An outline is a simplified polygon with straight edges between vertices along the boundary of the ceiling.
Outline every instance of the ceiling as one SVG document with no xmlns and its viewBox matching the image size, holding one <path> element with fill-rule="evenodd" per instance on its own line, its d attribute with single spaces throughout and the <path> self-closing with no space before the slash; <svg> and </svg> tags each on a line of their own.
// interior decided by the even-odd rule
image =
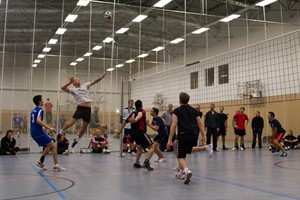
<svg viewBox="0 0 300 200">
<path fill-rule="evenodd" d="M 226 37 L 227 32 L 226 23 L 220 23 L 219 19 L 237 12 L 242 16 L 235 22 L 235 26 L 239 27 L 239 23 L 247 19 L 254 22 L 263 20 L 263 9 L 254 5 L 261 0 L 174 0 L 167 5 L 162 9 L 152 7 L 159 0 L 121 0 L 93 1 L 86 7 L 76 6 L 77 0 L 1 0 L 0 11 L 0 24 L 1 28 L 0 41 L 0 50 L 3 51 L 3 44 L 5 52 L 32 53 L 36 54 L 33 59 L 37 57 L 36 55 L 41 54 L 43 49 L 46 45 L 52 48 L 48 55 L 56 55 L 68 56 L 75 59 L 90 51 L 97 44 L 104 45 L 103 41 L 106 37 L 111 36 L 119 29 L 126 26 L 130 29 L 124 34 L 114 34 L 115 43 L 106 44 L 100 51 L 93 51 L 92 58 L 109 59 L 113 58 L 118 64 L 131 58 L 135 58 L 142 53 L 149 53 L 154 48 L 158 46 L 165 46 L 167 51 L 171 54 L 182 53 L 183 43 L 172 45 L 170 41 L 179 37 L 186 37 L 186 43 L 187 47 L 193 47 L 194 44 L 200 45 L 195 40 L 201 40 L 202 36 L 191 34 L 192 31 L 204 26 L 210 27 L 209 33 L 209 37 L 216 40 Z M 267 19 L 270 23 L 275 22 L 280 23 L 281 10 L 284 12 L 283 17 L 299 8 L 299 0 L 281 0 L 265 8 Z M 71 13 L 77 13 L 78 17 L 75 22 L 71 23 L 64 22 L 65 17 Z M 133 23 L 132 20 L 140 13 L 148 15 L 146 19 L 140 23 Z M 63 27 L 67 28 L 66 33 L 62 36 L 55 34 L 58 27 Z M 155 53 L 151 53 L 144 60 L 153 61 L 157 60 Z M 110 19 L 104 18 L 104 11 L 111 11 L 114 16 Z M 58 43 L 54 45 L 48 45 L 47 42 L 52 38 L 60 39 Z"/>
</svg>

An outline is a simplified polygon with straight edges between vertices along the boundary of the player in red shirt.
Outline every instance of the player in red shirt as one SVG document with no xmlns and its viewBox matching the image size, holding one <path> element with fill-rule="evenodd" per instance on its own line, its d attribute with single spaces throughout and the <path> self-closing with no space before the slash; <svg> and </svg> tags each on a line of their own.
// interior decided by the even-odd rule
<svg viewBox="0 0 300 200">
<path fill-rule="evenodd" d="M 245 108 L 243 107 L 242 107 L 238 110 L 240 111 L 236 113 L 233 118 L 233 124 L 235 135 L 234 148 L 231 150 L 234 151 L 239 149 L 238 144 L 238 139 L 240 136 L 240 150 L 243 151 L 245 150 L 244 141 L 244 137 L 246 134 L 246 130 L 245 130 L 247 125 L 249 121 L 248 117 L 245 113 L 244 115 Z"/>
</svg>

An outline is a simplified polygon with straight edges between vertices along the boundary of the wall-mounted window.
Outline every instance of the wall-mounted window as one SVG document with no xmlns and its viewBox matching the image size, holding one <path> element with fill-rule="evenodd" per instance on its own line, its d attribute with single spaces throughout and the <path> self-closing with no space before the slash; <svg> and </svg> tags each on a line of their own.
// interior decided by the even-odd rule
<svg viewBox="0 0 300 200">
<path fill-rule="evenodd" d="M 228 64 L 224 64 L 226 65 L 222 65 L 218 67 L 219 73 L 218 78 L 219 76 L 219 84 L 225 84 L 229 82 L 228 66 Z"/>
<path fill-rule="evenodd" d="M 206 83 L 206 87 L 211 86 L 215 85 L 214 84 L 214 68 L 207 68 L 209 69 L 205 69 L 205 73 L 206 79 L 205 77 Z"/>
<path fill-rule="evenodd" d="M 190 74 L 190 88 L 193 89 L 197 89 L 198 87 L 198 72 L 194 72 Z"/>
</svg>

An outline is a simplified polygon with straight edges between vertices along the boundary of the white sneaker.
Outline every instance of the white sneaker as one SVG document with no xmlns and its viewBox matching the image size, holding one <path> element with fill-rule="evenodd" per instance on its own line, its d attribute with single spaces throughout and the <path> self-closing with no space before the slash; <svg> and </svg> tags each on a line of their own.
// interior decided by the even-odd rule
<svg viewBox="0 0 300 200">
<path fill-rule="evenodd" d="M 179 171 L 180 169 L 178 166 L 173 168 L 172 167 L 172 171 Z"/>
<path fill-rule="evenodd" d="M 175 176 L 176 179 L 182 179 L 182 180 L 186 178 L 186 174 L 181 172 L 178 172 Z"/>
<path fill-rule="evenodd" d="M 59 165 L 55 165 L 53 168 L 53 171 L 66 171 L 66 169 Z"/>
<path fill-rule="evenodd" d="M 39 161 L 36 163 L 36 167 L 37 166 L 44 170 L 48 170 L 45 168 L 45 165 Z"/>
<path fill-rule="evenodd" d="M 230 150 L 234 151 L 239 150 L 235 147 Z"/>
<path fill-rule="evenodd" d="M 106 149 L 105 150 L 104 148 L 103 153 L 108 154 L 110 153 L 110 150 Z"/>
<path fill-rule="evenodd" d="M 186 174 L 185 181 L 184 179 L 184 184 L 188 184 L 189 183 L 192 176 L 192 173 L 189 169 Z"/>
<path fill-rule="evenodd" d="M 206 147 L 206 149 L 208 153 L 210 158 L 212 157 L 213 152 L 213 148 L 212 144 L 208 144 Z"/>
<path fill-rule="evenodd" d="M 246 150 L 242 147 L 240 147 L 240 150 L 242 151 Z"/>
<path fill-rule="evenodd" d="M 162 163 L 166 162 L 166 158 L 164 156 L 163 158 L 160 158 L 155 162 Z"/>
<path fill-rule="evenodd" d="M 136 156 L 136 153 L 132 151 L 131 154 L 131 155 Z"/>
</svg>

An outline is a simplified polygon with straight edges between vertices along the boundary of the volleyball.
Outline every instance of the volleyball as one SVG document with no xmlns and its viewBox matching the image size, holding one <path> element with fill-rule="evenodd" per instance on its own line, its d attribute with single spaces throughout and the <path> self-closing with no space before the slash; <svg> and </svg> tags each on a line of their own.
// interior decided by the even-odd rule
<svg viewBox="0 0 300 200">
<path fill-rule="evenodd" d="M 108 19 L 112 18 L 112 12 L 110 11 L 106 11 L 104 14 L 104 18 Z"/>
</svg>

